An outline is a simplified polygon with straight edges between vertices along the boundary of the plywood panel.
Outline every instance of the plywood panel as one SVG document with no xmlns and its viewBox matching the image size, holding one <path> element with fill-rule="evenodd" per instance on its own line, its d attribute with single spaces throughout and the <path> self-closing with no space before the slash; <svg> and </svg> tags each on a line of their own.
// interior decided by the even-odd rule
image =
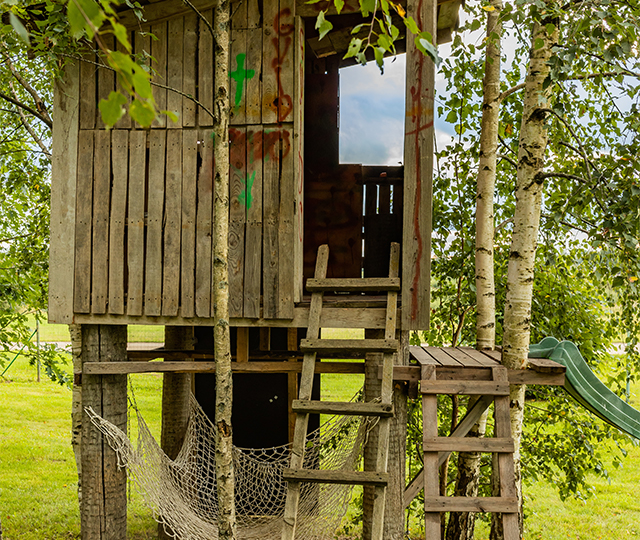
<svg viewBox="0 0 640 540">
<path fill-rule="evenodd" d="M 167 49 L 168 39 L 167 22 L 162 22 L 151 26 L 151 31 L 155 38 L 151 42 L 151 53 L 153 60 L 151 66 L 154 74 L 152 80 L 163 85 L 167 85 Z M 167 90 L 153 85 L 153 95 L 156 102 L 157 110 L 165 110 L 167 106 Z M 152 123 L 152 127 L 165 127 L 167 119 L 165 115 L 161 115 Z"/>
<path fill-rule="evenodd" d="M 52 140 L 51 237 L 49 272 L 49 290 L 48 313 L 49 321 L 59 323 L 72 323 L 74 291 L 74 267 L 76 210 L 75 206 L 78 163 L 78 137 L 80 98 L 80 62 L 76 61 L 65 66 L 61 77 L 55 81 L 54 94 L 54 110 L 62 112 L 54 124 Z"/>
<path fill-rule="evenodd" d="M 209 317 L 211 313 L 212 254 L 213 184 L 213 170 L 214 166 L 213 151 L 213 130 L 202 130 L 200 138 L 199 150 L 201 163 L 198 174 L 197 195 L 196 236 L 196 264 L 195 287 L 195 310 L 198 317 Z"/>
<path fill-rule="evenodd" d="M 262 199 L 262 158 L 263 138 L 262 127 L 255 129 L 247 129 L 247 197 L 246 214 L 247 218 L 246 229 L 244 281 L 244 317 L 251 318 L 257 318 L 260 314 L 260 298 L 262 271 L 262 214 L 263 210 Z"/>
<path fill-rule="evenodd" d="M 196 130 L 183 130 L 182 168 L 182 230 L 181 253 L 181 313 L 183 317 L 195 317 L 195 272 L 196 250 L 196 215 L 197 193 L 197 169 L 198 135 Z"/>
<path fill-rule="evenodd" d="M 91 271 L 92 275 L 91 298 L 91 312 L 97 314 L 106 313 L 108 286 L 109 225 L 111 170 L 111 163 L 110 154 L 111 148 L 110 131 L 100 130 L 95 132 L 93 169 L 94 167 L 93 206 L 92 251 Z"/>
<path fill-rule="evenodd" d="M 404 141 L 404 185 L 402 281 L 403 285 L 402 304 L 402 330 L 421 330 L 429 327 L 430 286 L 430 243 L 431 231 L 434 116 L 435 67 L 434 62 L 415 49 L 414 41 L 409 37 L 407 43 L 405 143 Z M 435 36 L 437 3 L 422 0 L 409 6 L 409 14 L 413 16 L 419 27 Z"/>
<path fill-rule="evenodd" d="M 113 130 L 112 135 L 112 148 L 111 157 L 113 174 L 109 234 L 109 313 L 116 314 L 124 314 L 125 246 L 125 224 L 127 205 L 128 151 L 129 134 L 128 130 Z"/>
<path fill-rule="evenodd" d="M 251 188 L 247 174 L 246 156 L 247 152 L 247 129 L 243 127 L 231 127 L 230 132 L 230 182 L 229 241 L 228 270 L 229 278 L 229 317 L 242 317 L 243 313 L 244 257 L 244 244 L 246 215 L 247 207 L 251 200 Z"/>
<path fill-rule="evenodd" d="M 276 23 L 274 23 L 274 28 L 278 35 L 278 62 L 277 66 L 278 98 L 278 122 L 293 122 L 294 75 L 295 63 L 295 48 L 294 44 L 295 28 L 294 18 L 295 4 L 295 0 L 280 0 L 280 9 Z"/>
<path fill-rule="evenodd" d="M 184 16 L 184 34 L 183 57 L 183 92 L 194 97 L 196 96 L 196 75 L 197 71 L 196 67 L 198 38 L 197 34 L 198 20 L 197 15 L 192 13 Z M 196 107 L 193 101 L 183 96 L 182 101 L 182 125 L 185 127 L 194 127 L 196 124 Z"/>
<path fill-rule="evenodd" d="M 167 86 L 178 91 L 183 91 L 183 65 L 184 31 L 184 17 L 178 17 L 168 20 L 168 45 L 167 74 Z M 167 119 L 167 128 L 181 128 L 183 124 L 182 96 L 176 92 L 168 90 L 166 107 L 168 111 L 175 113 L 178 117 L 177 122 Z"/>
<path fill-rule="evenodd" d="M 162 130 L 151 130 L 148 137 L 149 145 L 148 191 L 146 253 L 145 264 L 145 291 L 144 310 L 146 315 L 155 316 L 161 315 L 162 279 L 163 262 L 162 257 L 162 248 L 163 238 L 162 234 L 165 180 L 165 164 L 166 132 Z"/>
<path fill-rule="evenodd" d="M 213 64 L 214 52 L 212 36 L 207 25 L 204 21 L 198 20 L 198 27 L 199 42 L 198 53 L 198 101 L 209 111 L 213 114 L 214 84 L 214 68 Z M 198 122 L 199 126 L 213 126 L 213 118 L 201 106 L 198 110 Z M 213 20 L 213 13 L 211 10 L 203 11 L 203 15 L 210 24 Z"/>
<path fill-rule="evenodd" d="M 165 197 L 165 208 L 163 221 L 164 237 L 163 247 L 162 300 L 162 316 L 177 316 L 178 312 L 180 285 L 180 275 L 181 249 L 180 251 L 182 204 L 181 200 L 182 188 L 182 130 L 169 130 L 167 134 L 166 160 Z"/>
<path fill-rule="evenodd" d="M 133 316 L 141 316 L 143 312 L 144 258 L 145 249 L 144 238 L 145 212 L 145 194 L 146 153 L 147 131 L 131 131 L 129 141 L 129 191 L 131 195 L 128 200 L 127 237 L 127 314 Z"/>
</svg>

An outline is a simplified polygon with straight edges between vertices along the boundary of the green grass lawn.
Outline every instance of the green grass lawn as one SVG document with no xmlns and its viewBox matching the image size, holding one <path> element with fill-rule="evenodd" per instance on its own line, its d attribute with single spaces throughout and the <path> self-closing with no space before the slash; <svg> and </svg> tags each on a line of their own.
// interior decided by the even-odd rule
<svg viewBox="0 0 640 540">
<path fill-rule="evenodd" d="M 77 485 L 74 456 L 70 444 L 71 391 L 50 382 L 35 383 L 35 367 L 30 366 L 25 358 L 20 357 L 7 373 L 6 379 L 0 379 L 0 517 L 4 533 L 3 540 L 58 540 L 79 538 L 79 518 L 76 494 Z M 597 495 L 585 502 L 573 501 L 561 502 L 553 487 L 543 482 L 525 488 L 529 516 L 526 522 L 526 540 L 580 539 L 585 540 L 631 538 L 640 538 L 640 497 L 636 495 L 640 480 L 640 449 L 633 448 L 621 469 L 611 471 L 611 483 L 594 479 Z M 157 375 L 137 375 L 132 377 L 136 400 L 145 418 L 156 434 L 159 430 L 161 377 Z M 156 527 L 150 511 L 145 508 L 136 492 L 131 489 L 129 504 L 129 539 L 142 540 L 154 538 Z M 355 375 L 348 380 L 342 377 L 323 377 L 323 394 L 325 399 L 348 399 L 361 385 L 363 376 Z M 485 527 L 480 525 L 476 538 L 484 540 L 489 537 Z M 636 384 L 634 391 L 638 395 L 640 385 Z M 339 333 L 330 336 L 341 337 Z"/>
</svg>

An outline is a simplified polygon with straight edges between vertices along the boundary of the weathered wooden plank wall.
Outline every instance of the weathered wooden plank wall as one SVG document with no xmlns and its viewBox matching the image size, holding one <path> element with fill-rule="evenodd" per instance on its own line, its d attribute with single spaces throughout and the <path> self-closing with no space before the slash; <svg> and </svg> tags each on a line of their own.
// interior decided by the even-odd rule
<svg viewBox="0 0 640 540">
<path fill-rule="evenodd" d="M 79 67 L 78 84 L 83 90 L 77 98 L 78 139 L 74 173 L 75 210 L 72 308 L 67 308 L 67 323 L 71 318 L 69 311 L 95 317 L 95 322 L 120 316 L 123 322 L 212 317 L 213 154 L 213 44 L 207 24 L 192 12 L 181 16 L 147 23 L 141 32 L 132 32 L 134 53 L 147 58 L 156 82 L 182 93 L 154 85 L 153 92 L 158 108 L 174 112 L 176 121 L 164 117 L 155 121 L 148 130 L 124 118 L 110 131 L 103 126 L 95 97 L 104 98 L 118 86 L 112 71 L 99 67 L 101 59 L 91 52 Z M 230 270 L 229 279 L 232 319 L 293 319 L 295 300 L 300 300 L 302 287 L 302 117 L 304 78 L 304 45 L 295 41 L 296 36 L 304 36 L 304 24 L 295 21 L 293 0 L 268 1 L 252 0 L 234 2 L 232 27 L 231 94 Z M 203 10 L 204 17 L 212 22 L 212 10 Z"/>
</svg>

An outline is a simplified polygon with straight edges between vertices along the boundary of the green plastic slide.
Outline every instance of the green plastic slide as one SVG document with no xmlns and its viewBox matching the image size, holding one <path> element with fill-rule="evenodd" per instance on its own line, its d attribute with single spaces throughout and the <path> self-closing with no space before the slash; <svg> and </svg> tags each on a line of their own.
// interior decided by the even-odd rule
<svg viewBox="0 0 640 540">
<path fill-rule="evenodd" d="M 537 344 L 530 346 L 529 358 L 546 358 L 558 362 L 566 367 L 566 375 L 565 390 L 584 407 L 606 422 L 640 440 L 640 412 L 623 401 L 602 383 L 589 367 L 574 343 L 567 341 L 560 342 L 552 337 L 547 337 Z"/>
</svg>

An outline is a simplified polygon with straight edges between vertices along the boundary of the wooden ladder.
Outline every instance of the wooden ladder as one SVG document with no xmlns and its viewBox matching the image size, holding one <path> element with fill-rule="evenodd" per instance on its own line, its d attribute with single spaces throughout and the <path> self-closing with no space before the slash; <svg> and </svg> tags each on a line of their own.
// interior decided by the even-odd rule
<svg viewBox="0 0 640 540">
<path fill-rule="evenodd" d="M 515 479 L 513 455 L 515 448 L 510 425 L 509 396 L 510 389 L 506 367 L 500 366 L 492 367 L 492 381 L 454 380 L 436 380 L 436 366 L 422 364 L 421 369 L 421 387 L 423 411 L 423 424 L 425 539 L 432 540 L 441 540 L 441 512 L 486 512 L 501 513 L 505 540 L 515 540 L 519 539 L 518 506 Z M 477 452 L 492 453 L 498 457 L 493 462 L 500 477 L 500 497 L 452 497 L 440 496 L 439 467 L 450 452 Z M 437 423 L 437 394 L 481 395 L 474 406 L 460 424 L 473 424 L 494 400 L 494 438 L 472 438 L 461 436 L 439 437 Z"/>
<path fill-rule="evenodd" d="M 400 290 L 399 265 L 400 244 L 392 243 L 391 248 L 389 278 L 358 278 L 326 279 L 329 251 L 327 244 L 319 247 L 314 278 L 307 281 L 307 291 L 312 292 L 307 336 L 301 343 L 300 347 L 304 354 L 298 400 L 293 401 L 293 411 L 297 414 L 292 449 L 290 467 L 283 472 L 283 478 L 288 481 L 288 486 L 283 525 L 282 540 L 294 540 L 296 528 L 301 482 L 346 484 L 375 486 L 375 496 L 373 512 L 373 540 L 382 540 L 386 485 L 388 481 L 387 465 L 390 419 L 393 415 L 393 355 L 399 351 L 399 343 L 396 336 L 397 297 Z M 334 471 L 303 468 L 309 414 L 314 413 L 345 415 L 376 416 L 380 418 L 377 454 L 375 471 Z M 311 399 L 316 360 L 318 355 L 342 352 L 383 353 L 382 377 L 380 402 L 324 402 Z M 387 303 L 384 339 L 345 340 L 319 339 L 323 294 L 328 291 L 345 292 L 387 291 Z"/>
</svg>

